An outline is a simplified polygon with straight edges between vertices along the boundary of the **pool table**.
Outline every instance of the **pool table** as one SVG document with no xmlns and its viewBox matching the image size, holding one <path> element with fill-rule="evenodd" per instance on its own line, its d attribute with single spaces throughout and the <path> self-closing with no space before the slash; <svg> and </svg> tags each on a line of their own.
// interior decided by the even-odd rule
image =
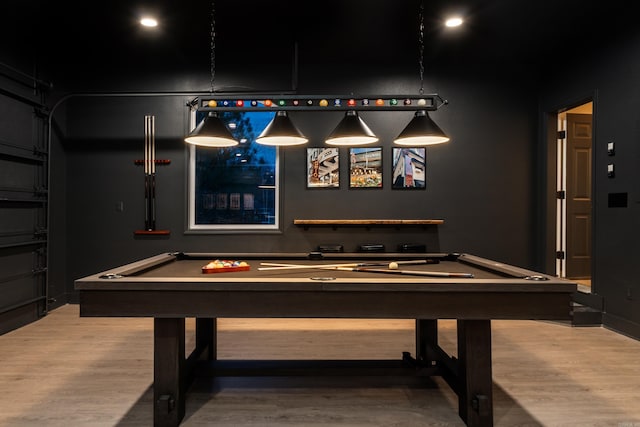
<svg viewBox="0 0 640 427">
<path fill-rule="evenodd" d="M 226 253 L 191 253 L 175 252 L 158 255 L 76 280 L 75 289 L 79 292 L 80 316 L 121 317 L 154 317 L 154 426 L 178 426 L 185 414 L 186 392 L 195 375 L 206 373 L 217 375 L 398 375 L 441 376 L 458 396 L 459 415 L 468 426 L 489 426 L 493 424 L 491 330 L 491 319 L 567 320 L 571 318 L 571 300 L 578 286 L 572 282 L 465 253 Z M 216 360 L 216 318 L 231 318 L 348 318 L 415 319 L 416 347 L 399 352 L 398 360 L 358 361 L 321 360 L 313 361 L 242 361 Z M 438 319 L 457 319 L 457 355 L 450 356 L 438 344 Z M 204 268 L 213 260 L 244 261 L 249 267 L 217 272 Z M 185 318 L 195 318 L 195 349 L 187 357 L 185 350 Z"/>
</svg>

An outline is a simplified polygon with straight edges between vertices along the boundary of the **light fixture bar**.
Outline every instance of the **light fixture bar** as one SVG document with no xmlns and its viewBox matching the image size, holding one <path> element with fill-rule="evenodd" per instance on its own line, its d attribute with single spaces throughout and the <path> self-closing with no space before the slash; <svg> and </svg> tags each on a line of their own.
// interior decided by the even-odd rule
<svg viewBox="0 0 640 427">
<path fill-rule="evenodd" d="M 345 111 L 349 110 L 368 111 L 413 111 L 417 110 L 434 111 L 449 103 L 437 94 L 409 95 L 387 95 L 355 96 L 303 95 L 253 94 L 239 93 L 216 96 L 204 96 L 194 101 L 193 105 L 200 111 L 259 111 L 285 109 L 289 111 Z"/>
</svg>

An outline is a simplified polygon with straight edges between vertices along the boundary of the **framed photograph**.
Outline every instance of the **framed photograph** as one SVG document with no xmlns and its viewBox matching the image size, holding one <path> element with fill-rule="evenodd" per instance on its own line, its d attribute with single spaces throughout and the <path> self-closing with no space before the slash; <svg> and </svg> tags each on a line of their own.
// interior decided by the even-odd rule
<svg viewBox="0 0 640 427">
<path fill-rule="evenodd" d="M 426 148 L 422 147 L 413 148 L 395 147 L 392 150 L 392 189 L 422 189 L 426 188 Z"/>
<path fill-rule="evenodd" d="M 307 188 L 339 188 L 339 148 L 307 148 L 306 166 L 307 174 Z"/>
<path fill-rule="evenodd" d="M 349 155 L 350 161 L 350 188 L 382 188 L 382 147 L 369 147 L 365 148 L 349 148 L 350 153 Z"/>
</svg>

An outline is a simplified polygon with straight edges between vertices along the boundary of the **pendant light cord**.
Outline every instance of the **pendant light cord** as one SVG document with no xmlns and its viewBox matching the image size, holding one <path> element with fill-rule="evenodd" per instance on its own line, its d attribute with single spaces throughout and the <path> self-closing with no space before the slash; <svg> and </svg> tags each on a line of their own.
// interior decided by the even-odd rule
<svg viewBox="0 0 640 427">
<path fill-rule="evenodd" d="M 419 51 L 419 61 L 420 87 L 419 93 L 422 95 L 424 94 L 424 75 L 425 71 L 424 62 L 424 0 L 420 1 L 419 16 L 419 33 L 418 37 Z"/>
<path fill-rule="evenodd" d="M 210 39 L 210 74 L 210 87 L 211 85 L 210 91 L 212 95 L 214 92 L 215 70 L 215 58 L 216 60 L 215 51 L 215 34 L 216 36 L 215 27 L 215 1 L 212 1 L 211 6 L 211 16 Z"/>
</svg>

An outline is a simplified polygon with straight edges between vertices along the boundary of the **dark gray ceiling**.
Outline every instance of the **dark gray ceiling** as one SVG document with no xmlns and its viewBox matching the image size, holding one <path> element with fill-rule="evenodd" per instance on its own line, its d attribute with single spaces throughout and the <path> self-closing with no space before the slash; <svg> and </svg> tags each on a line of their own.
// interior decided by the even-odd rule
<svg viewBox="0 0 640 427">
<path fill-rule="evenodd" d="M 211 1 L 206 0 L 166 0 L 150 1 L 124 0 L 90 1 L 4 0 L 1 31 L 3 42 L 10 49 L 32 49 L 31 54 L 48 66 L 116 64 L 120 67 L 163 67 L 210 64 Z M 249 56 L 263 63 L 290 61 L 295 44 L 300 58 L 308 62 L 334 62 L 338 65 L 364 61 L 385 63 L 418 61 L 418 22 L 421 0 L 216 0 L 215 5 L 216 54 L 218 63 Z M 425 57 L 428 61 L 493 62 L 516 60 L 537 63 L 555 61 L 564 46 L 571 45 L 574 52 L 621 37 L 628 31 L 633 16 L 624 1 L 544 0 L 424 0 Z M 137 23 L 138 16 L 145 10 L 158 12 L 162 27 L 154 32 L 142 31 Z M 442 26 L 442 16 L 456 10 L 466 17 L 466 25 L 456 31 L 446 31 Z"/>
</svg>

